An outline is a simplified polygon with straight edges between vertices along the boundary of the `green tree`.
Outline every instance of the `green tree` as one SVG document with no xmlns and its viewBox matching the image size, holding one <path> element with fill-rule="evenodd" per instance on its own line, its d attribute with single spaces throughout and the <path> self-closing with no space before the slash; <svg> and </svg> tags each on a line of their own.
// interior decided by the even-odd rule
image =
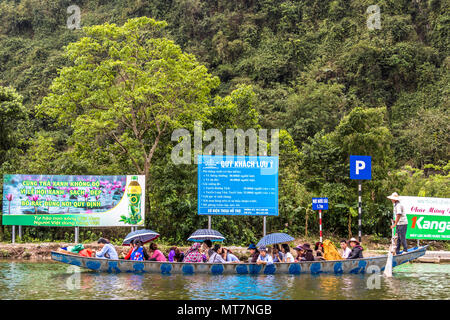
<svg viewBox="0 0 450 320">
<path fill-rule="evenodd" d="M 17 93 L 15 89 L 8 87 L 4 87 L 0 86 L 0 166 L 3 166 L 5 161 L 10 160 L 20 152 L 18 146 L 20 134 L 19 126 L 23 121 L 28 119 L 26 111 L 22 103 L 23 99 L 21 95 Z"/>
<path fill-rule="evenodd" d="M 162 29 L 166 26 L 165 22 L 144 17 L 129 20 L 122 26 L 107 23 L 103 25 L 88 27 L 84 29 L 86 36 L 67 46 L 66 52 L 73 65 L 62 69 L 58 78 L 54 80 L 50 88 L 51 92 L 37 108 L 40 113 L 56 118 L 59 124 L 70 126 L 73 130 L 72 144 L 79 146 L 80 153 L 87 157 L 93 153 L 105 154 L 99 149 L 109 149 L 109 156 L 113 158 L 118 154 L 118 160 L 123 160 L 138 173 L 145 175 L 148 181 L 152 159 L 162 137 L 169 129 L 179 127 L 192 120 L 204 118 L 210 98 L 210 93 L 219 83 L 219 79 L 208 74 L 206 68 L 197 62 L 194 56 L 185 53 L 172 41 L 162 36 Z"/>
</svg>

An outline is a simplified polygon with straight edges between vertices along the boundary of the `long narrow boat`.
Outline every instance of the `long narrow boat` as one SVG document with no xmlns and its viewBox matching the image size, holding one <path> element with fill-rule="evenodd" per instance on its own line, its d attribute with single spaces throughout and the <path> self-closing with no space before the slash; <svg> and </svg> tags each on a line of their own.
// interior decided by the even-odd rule
<svg viewBox="0 0 450 320">
<path fill-rule="evenodd" d="M 308 261 L 292 263 L 276 263 L 269 265 L 261 265 L 250 263 L 226 263 L 228 264 L 167 262 L 118 260 L 86 257 L 71 254 L 52 251 L 51 254 L 52 259 L 58 262 L 77 266 L 100 272 L 118 273 L 123 272 L 174 274 L 275 274 L 293 274 L 308 273 L 315 274 L 326 273 L 337 274 L 348 273 L 352 274 L 382 272 L 384 269 L 387 259 L 387 255 L 349 260 L 321 261 Z M 413 260 L 424 255 L 428 246 L 423 246 L 410 249 L 406 252 L 400 254 L 393 257 L 393 267 Z"/>
</svg>

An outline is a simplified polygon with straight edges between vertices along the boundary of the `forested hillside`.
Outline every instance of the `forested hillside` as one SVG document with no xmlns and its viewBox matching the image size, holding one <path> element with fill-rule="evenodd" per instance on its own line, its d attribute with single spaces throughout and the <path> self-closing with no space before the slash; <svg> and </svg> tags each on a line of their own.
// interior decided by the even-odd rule
<svg viewBox="0 0 450 320">
<path fill-rule="evenodd" d="M 76 55 L 89 50 L 81 45 L 66 48 L 86 35 L 86 29 L 69 29 L 67 7 L 76 4 L 81 10 L 81 28 L 107 23 L 122 26 L 130 19 L 144 16 L 167 22 L 153 25 L 152 35 L 167 42 L 173 40 L 173 49 L 180 57 L 186 54 L 193 66 L 206 67 L 198 77 L 203 83 L 194 94 L 192 113 L 183 113 L 162 132 L 148 170 L 146 226 L 161 233 L 162 239 L 172 243 L 184 241 L 194 229 L 206 226 L 207 217 L 197 215 L 196 165 L 175 165 L 169 158 L 175 143 L 170 140 L 172 131 L 183 126 L 192 132 L 194 119 L 203 121 L 203 129 L 251 128 L 280 129 L 279 217 L 268 217 L 268 232 L 285 231 L 295 236 L 316 232 L 319 220 L 310 205 L 312 196 L 328 196 L 331 205 L 324 221 L 324 230 L 340 236 L 354 235 L 357 230 L 357 184 L 349 178 L 349 154 L 372 155 L 373 179 L 363 184 L 363 234 L 390 235 L 389 222 L 392 205 L 385 197 L 396 190 L 400 195 L 442 197 L 450 197 L 450 44 L 450 2 L 442 0 L 393 0 L 389 1 L 347 0 L 263 0 L 259 1 L 167 0 L 82 0 L 0 0 L 0 172 L 40 174 L 132 174 L 145 165 L 139 153 L 140 147 L 125 130 L 118 141 L 127 144 L 129 152 L 100 129 L 112 124 L 78 121 L 89 117 L 88 112 L 56 108 L 65 105 L 54 96 L 62 92 L 60 82 L 54 81 L 63 67 L 72 68 Z M 262 236 L 262 219 L 257 217 L 221 217 L 213 217 L 213 227 L 225 234 L 231 243 L 246 243 Z M 50 228 L 29 228 L 28 235 L 52 238 L 62 237 L 65 231 L 57 230 L 50 234 Z M 369 28 L 367 8 L 376 4 L 380 9 L 380 28 Z"/>
</svg>

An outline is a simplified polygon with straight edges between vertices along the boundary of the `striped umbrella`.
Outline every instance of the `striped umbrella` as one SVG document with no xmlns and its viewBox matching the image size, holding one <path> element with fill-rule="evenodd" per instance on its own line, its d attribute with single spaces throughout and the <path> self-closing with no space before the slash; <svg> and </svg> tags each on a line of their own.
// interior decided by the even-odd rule
<svg viewBox="0 0 450 320">
<path fill-rule="evenodd" d="M 138 230 L 131 232 L 127 235 L 123 241 L 122 245 L 126 246 L 130 245 L 130 241 L 137 239 L 145 243 L 149 242 L 159 237 L 160 236 L 157 232 L 147 229 L 141 229 L 143 230 Z"/>
<path fill-rule="evenodd" d="M 289 242 L 294 240 L 294 238 L 289 235 L 285 233 L 273 233 L 267 235 L 260 240 L 257 245 L 258 248 L 262 246 L 265 246 L 273 244 L 284 243 Z"/>
<path fill-rule="evenodd" d="M 225 240 L 225 237 L 219 232 L 215 230 L 211 229 L 199 229 L 192 233 L 188 239 L 188 241 L 201 242 L 205 240 L 217 241 L 221 241 Z"/>
</svg>

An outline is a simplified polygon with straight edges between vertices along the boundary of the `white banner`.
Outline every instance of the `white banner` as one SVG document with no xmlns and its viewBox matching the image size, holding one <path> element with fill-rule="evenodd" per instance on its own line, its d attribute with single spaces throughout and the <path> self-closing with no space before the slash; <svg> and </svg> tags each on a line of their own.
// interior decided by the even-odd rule
<svg viewBox="0 0 450 320">
<path fill-rule="evenodd" d="M 422 197 L 400 196 L 400 202 L 404 207 L 406 214 L 432 215 L 437 216 L 450 216 L 450 198 L 440 198 Z"/>
</svg>

